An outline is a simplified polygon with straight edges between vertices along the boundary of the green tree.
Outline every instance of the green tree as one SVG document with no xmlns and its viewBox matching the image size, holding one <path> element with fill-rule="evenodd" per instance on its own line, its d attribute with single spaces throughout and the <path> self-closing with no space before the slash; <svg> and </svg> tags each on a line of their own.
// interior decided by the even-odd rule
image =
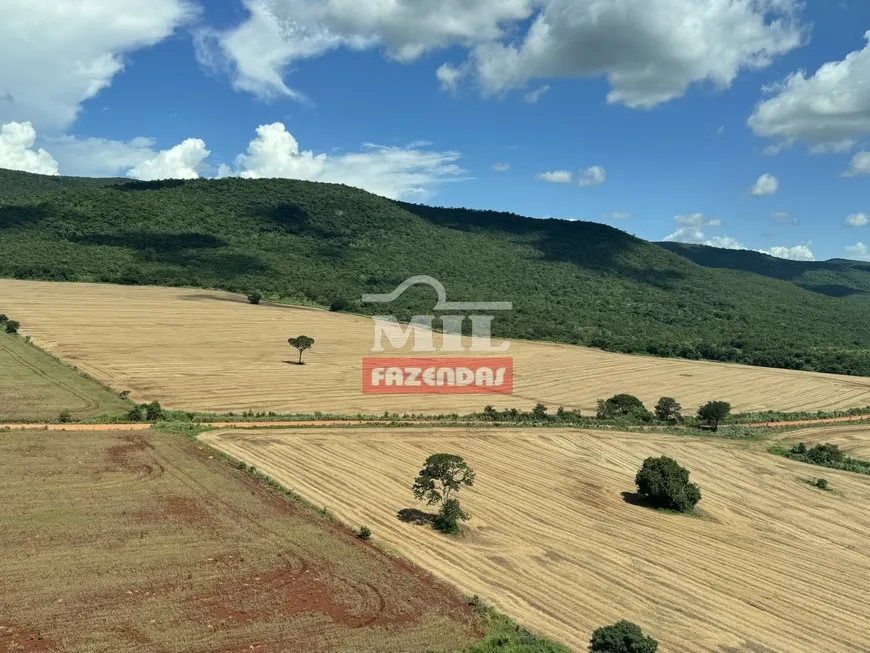
<svg viewBox="0 0 870 653">
<path fill-rule="evenodd" d="M 302 356 L 303 352 L 311 348 L 315 342 L 314 339 L 304 335 L 302 335 L 297 337 L 288 339 L 289 345 L 299 351 L 299 355 L 298 364 L 303 365 Z"/>
<path fill-rule="evenodd" d="M 162 409 L 158 401 L 156 400 L 144 406 L 145 420 L 151 422 L 155 422 L 159 420 L 162 416 Z"/>
<path fill-rule="evenodd" d="M 658 646 L 658 642 L 652 638 L 644 635 L 640 627 L 626 620 L 621 620 L 612 625 L 599 628 L 593 632 L 589 648 L 590 653 L 656 653 Z"/>
<path fill-rule="evenodd" d="M 636 416 L 641 418 L 648 413 L 641 400 L 633 395 L 622 393 L 603 401 L 599 399 L 597 415 L 599 419 L 610 419 L 628 416 Z"/>
<path fill-rule="evenodd" d="M 259 304 L 262 298 L 261 292 L 254 291 L 247 295 L 248 303 L 255 305 Z"/>
<path fill-rule="evenodd" d="M 428 505 L 442 504 L 435 522 L 435 527 L 447 533 L 454 533 L 458 531 L 458 522 L 470 518 L 461 508 L 458 499 L 450 495 L 465 487 L 472 487 L 476 474 L 459 455 L 441 453 L 432 455 L 427 458 L 412 487 L 414 495 L 418 500 L 425 500 Z"/>
<path fill-rule="evenodd" d="M 635 479 L 639 494 L 653 507 L 685 512 L 690 512 L 701 498 L 701 492 L 697 485 L 689 481 L 689 471 L 678 464 L 676 460 L 663 456 L 658 458 L 650 457 L 645 460 Z"/>
<path fill-rule="evenodd" d="M 698 408 L 698 418 L 701 422 L 710 425 L 714 431 L 718 429 L 719 424 L 727 417 L 731 410 L 730 403 L 722 401 L 711 401 Z"/>
<path fill-rule="evenodd" d="M 654 408 L 655 414 L 658 419 L 662 421 L 679 421 L 682 419 L 681 410 L 681 406 L 673 397 L 661 397 Z"/>
<path fill-rule="evenodd" d="M 547 409 L 545 405 L 541 403 L 537 403 L 533 409 L 531 414 L 533 419 L 537 421 L 543 421 L 547 420 Z"/>
<path fill-rule="evenodd" d="M 7 320 L 5 328 L 5 332 L 11 334 L 17 333 L 20 326 L 20 322 L 13 320 Z"/>
<path fill-rule="evenodd" d="M 4 324 L 8 321 L 8 317 L 4 314 L 0 314 L 0 324 Z"/>
</svg>

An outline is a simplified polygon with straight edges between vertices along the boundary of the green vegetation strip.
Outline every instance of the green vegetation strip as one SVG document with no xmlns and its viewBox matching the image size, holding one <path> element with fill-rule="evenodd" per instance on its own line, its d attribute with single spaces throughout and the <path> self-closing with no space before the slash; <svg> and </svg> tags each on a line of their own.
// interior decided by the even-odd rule
<svg viewBox="0 0 870 653">
<path fill-rule="evenodd" d="M 832 444 L 817 444 L 810 448 L 803 443 L 799 443 L 790 448 L 777 444 L 767 448 L 770 453 L 806 463 L 830 468 L 838 470 L 870 475 L 870 462 L 848 456 L 839 449 L 838 445 Z"/>
</svg>

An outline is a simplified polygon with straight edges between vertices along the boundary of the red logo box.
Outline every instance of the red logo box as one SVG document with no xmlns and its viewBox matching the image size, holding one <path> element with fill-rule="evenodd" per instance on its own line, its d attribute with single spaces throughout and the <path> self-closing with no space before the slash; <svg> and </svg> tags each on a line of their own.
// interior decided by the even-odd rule
<svg viewBox="0 0 870 653">
<path fill-rule="evenodd" d="M 424 358 L 402 357 L 363 357 L 363 394 L 511 394 L 513 389 L 513 358 L 471 357 L 430 357 Z"/>
</svg>

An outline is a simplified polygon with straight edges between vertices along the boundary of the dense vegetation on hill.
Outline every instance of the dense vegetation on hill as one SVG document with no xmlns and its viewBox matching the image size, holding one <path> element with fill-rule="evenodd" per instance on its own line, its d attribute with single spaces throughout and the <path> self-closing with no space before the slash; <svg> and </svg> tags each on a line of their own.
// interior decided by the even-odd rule
<svg viewBox="0 0 870 653">
<path fill-rule="evenodd" d="M 597 223 L 531 219 L 506 213 L 429 207 L 392 201 L 347 186 L 288 180 L 211 180 L 144 182 L 47 177 L 0 170 L 0 276 L 33 279 L 192 286 L 263 292 L 264 298 L 315 302 L 371 314 L 391 313 L 402 319 L 431 312 L 435 299 L 431 288 L 415 286 L 390 306 L 358 302 L 364 292 L 389 292 L 412 274 L 430 274 L 446 286 L 449 301 L 512 301 L 515 310 L 495 317 L 495 335 L 595 346 L 614 351 L 741 362 L 759 365 L 870 375 L 870 304 L 859 297 L 832 297 L 765 274 L 699 265 L 688 257 Z"/>
</svg>

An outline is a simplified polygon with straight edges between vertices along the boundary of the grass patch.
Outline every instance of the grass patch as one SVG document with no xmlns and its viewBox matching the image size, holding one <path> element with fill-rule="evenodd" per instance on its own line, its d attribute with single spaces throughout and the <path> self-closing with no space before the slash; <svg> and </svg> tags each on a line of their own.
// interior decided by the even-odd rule
<svg viewBox="0 0 870 653">
<path fill-rule="evenodd" d="M 17 335 L 0 332 L 0 422 L 60 422 L 62 414 L 67 422 L 98 418 L 108 421 L 122 418 L 129 411 L 133 404 L 75 367 L 67 364 Z"/>
<path fill-rule="evenodd" d="M 478 642 L 464 649 L 462 653 L 570 653 L 569 649 L 559 644 L 531 633 L 483 602 L 479 597 L 474 596 L 469 599 L 469 604 L 485 625 L 487 634 Z"/>
</svg>

